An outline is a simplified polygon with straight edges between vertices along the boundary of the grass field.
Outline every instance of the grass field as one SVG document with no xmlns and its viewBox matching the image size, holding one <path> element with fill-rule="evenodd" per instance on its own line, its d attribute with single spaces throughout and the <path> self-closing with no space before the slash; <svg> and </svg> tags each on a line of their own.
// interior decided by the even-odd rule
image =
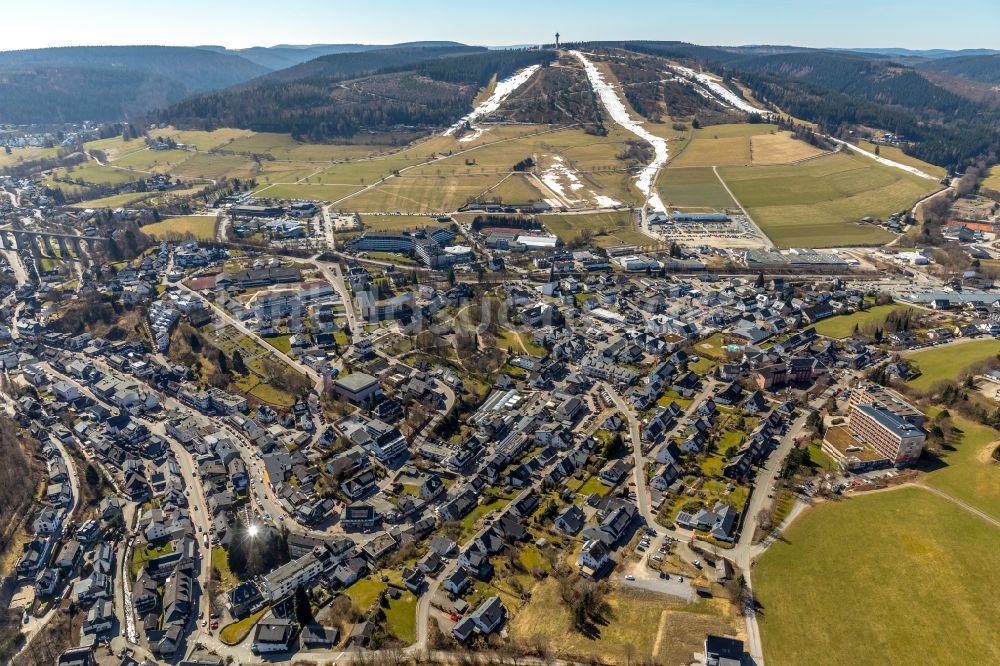
<svg viewBox="0 0 1000 666">
<path fill-rule="evenodd" d="M 363 613 L 367 611 L 378 598 L 382 591 L 386 589 L 386 584 L 373 578 L 364 578 L 357 581 L 346 590 L 346 594 L 350 597 L 356 608 Z"/>
<path fill-rule="evenodd" d="M 510 174 L 484 192 L 484 196 L 490 199 L 496 199 L 506 203 L 532 203 L 543 199 L 542 194 L 527 175 L 521 174 Z"/>
<path fill-rule="evenodd" d="M 146 150 L 144 139 L 133 139 L 126 141 L 120 136 L 110 137 L 110 138 L 97 140 L 85 143 L 84 148 L 89 151 L 94 150 L 99 150 L 105 153 L 106 157 L 112 161 L 129 153 Z"/>
<path fill-rule="evenodd" d="M 410 231 L 428 226 L 447 226 L 436 222 L 433 217 L 426 215 L 382 215 L 364 214 L 360 216 L 365 228 L 375 231 Z"/>
<path fill-rule="evenodd" d="M 791 132 L 782 131 L 771 134 L 755 135 L 750 138 L 752 161 L 753 165 L 764 165 L 785 164 L 821 155 L 826 152 L 803 141 L 793 138 Z"/>
<path fill-rule="evenodd" d="M 538 218 L 548 229 L 565 243 L 573 241 L 586 231 L 590 233 L 598 244 L 607 247 L 616 245 L 653 244 L 653 240 L 632 228 L 626 211 L 616 211 L 599 213 L 572 215 L 543 215 Z M 603 238 L 609 241 L 602 245 Z"/>
<path fill-rule="evenodd" d="M 973 663 L 1000 663 L 1000 644 L 996 640 L 995 620 L 1000 612 L 1000 569 L 996 565 L 998 530 L 981 519 L 924 490 L 911 488 L 819 505 L 797 520 L 761 558 L 754 571 L 754 590 L 763 609 L 759 617 L 766 663 L 773 665 L 910 664 L 962 665 Z M 942 640 L 951 635 L 962 640 Z"/>
<path fill-rule="evenodd" d="M 360 190 L 360 186 L 354 185 L 292 184 L 277 184 L 258 191 L 260 196 L 283 199 L 298 199 L 322 201 L 337 201 Z"/>
<path fill-rule="evenodd" d="M 751 136 L 766 134 L 776 131 L 776 126 L 768 124 L 725 124 L 696 129 L 686 147 L 670 162 L 670 166 L 681 167 L 729 166 L 750 165 L 752 161 L 751 146 Z"/>
<path fill-rule="evenodd" d="M 798 165 L 723 168 L 718 171 L 739 201 L 768 236 L 780 247 L 833 247 L 860 244 L 880 244 L 893 238 L 892 234 L 872 225 L 858 222 L 866 216 L 884 219 L 893 213 L 910 207 L 916 199 L 936 188 L 934 183 L 892 168 L 883 166 L 863 156 L 838 154 L 821 157 Z"/>
<path fill-rule="evenodd" d="M 177 216 L 179 217 L 168 218 L 156 223 L 143 226 L 141 231 L 157 239 L 172 239 L 185 238 L 189 234 L 198 240 L 213 240 L 215 236 L 216 216 Z"/>
<path fill-rule="evenodd" d="M 386 149 L 384 147 L 356 144 L 307 144 L 295 141 L 289 134 L 265 133 L 251 133 L 251 135 L 237 139 L 223 147 L 223 151 L 247 154 L 270 155 L 276 160 L 327 162 L 349 159 L 358 159 Z"/>
<path fill-rule="evenodd" d="M 862 331 L 871 326 L 877 326 L 883 323 L 891 312 L 911 310 L 917 312 L 921 311 L 910 306 L 891 304 L 873 307 L 866 311 L 860 311 L 846 315 L 833 317 L 819 322 L 814 326 L 818 334 L 834 338 L 842 339 L 851 335 L 856 324 Z"/>
<path fill-rule="evenodd" d="M 99 185 L 116 186 L 135 181 L 144 179 L 146 175 L 136 173 L 121 169 L 89 163 L 74 167 L 54 170 L 53 176 L 57 178 L 68 178 L 73 181 L 80 179 L 86 183 Z M 64 187 L 63 183 L 58 183 L 57 186 Z"/>
<path fill-rule="evenodd" d="M 499 175 L 458 175 L 452 176 L 422 175 L 408 173 L 398 178 L 393 178 L 345 202 L 348 208 L 364 212 L 392 212 L 397 211 L 419 213 L 451 212 L 456 210 L 473 198 L 480 196 L 500 181 L 504 177 Z"/>
<path fill-rule="evenodd" d="M 462 542 L 475 534 L 478 528 L 479 522 L 484 516 L 501 510 L 511 501 L 512 497 L 500 497 L 491 502 L 479 504 L 467 515 L 461 520 Z"/>
<path fill-rule="evenodd" d="M 735 635 L 740 631 L 727 602 L 719 600 L 704 600 L 689 604 L 671 597 L 638 591 L 616 590 L 605 597 L 610 611 L 594 626 L 592 635 L 584 635 L 571 629 L 569 610 L 561 600 L 557 581 L 551 578 L 535 585 L 530 600 L 517 614 L 509 626 L 513 641 L 540 642 L 557 658 L 577 658 L 583 661 L 593 659 L 606 664 L 650 663 L 669 664 L 690 664 L 694 651 L 700 651 L 706 633 Z"/>
<path fill-rule="evenodd" d="M 180 130 L 173 128 L 164 128 L 150 131 L 151 136 L 156 137 L 172 138 L 176 142 L 192 147 L 202 153 L 223 147 L 239 139 L 254 136 L 254 131 L 232 128 L 220 128 L 212 131 Z"/>
<path fill-rule="evenodd" d="M 658 182 L 659 191 L 665 204 L 669 206 L 721 209 L 731 207 L 736 205 L 711 167 L 693 167 L 691 168 L 671 168 L 662 172 Z"/>
<path fill-rule="evenodd" d="M 403 591 L 401 597 L 396 600 L 390 600 L 389 607 L 385 609 L 386 625 L 386 630 L 402 642 L 409 645 L 416 641 L 416 613 L 417 599 L 410 591 Z"/>
<path fill-rule="evenodd" d="M 0 168 L 16 165 L 21 162 L 55 157 L 58 152 L 59 148 L 45 148 L 27 147 L 25 148 L 11 148 L 11 153 L 7 155 L 5 150 L 0 150 Z"/>
<path fill-rule="evenodd" d="M 991 167 L 982 183 L 982 187 L 998 191 L 1000 191 L 1000 168 L 995 167 Z"/>
<path fill-rule="evenodd" d="M 946 379 L 954 379 L 966 368 L 1000 353 L 1000 340 L 992 339 L 980 339 L 967 342 L 931 348 L 907 355 L 907 359 L 917 364 L 921 374 L 909 382 L 910 386 L 919 391 L 929 391 L 935 382 Z"/>
<path fill-rule="evenodd" d="M 128 168 L 144 171 L 152 171 L 160 173 L 169 172 L 171 167 L 188 160 L 195 152 L 176 149 L 158 151 L 143 149 L 124 154 L 112 160 L 112 164 L 117 167 Z"/>
<path fill-rule="evenodd" d="M 955 427 L 962 432 L 957 441 L 951 443 L 954 449 L 946 452 L 943 457 L 945 466 L 928 473 L 927 483 L 995 517 L 1000 519 L 1000 464 L 991 457 L 1000 439 L 1000 433 L 993 429 L 953 414 L 952 418 Z"/>
<path fill-rule="evenodd" d="M 484 135 L 491 143 L 459 144 L 450 148 L 463 150 L 458 154 L 416 167 L 351 200 L 350 207 L 364 211 L 381 212 L 398 210 L 406 212 L 453 211 L 474 196 L 495 196 L 509 202 L 537 201 L 544 198 L 526 176 L 511 173 L 513 165 L 529 157 L 537 162 L 550 161 L 556 156 L 562 157 L 566 166 L 577 172 L 586 188 L 578 193 L 581 197 L 589 191 L 610 196 L 622 201 L 635 199 L 627 174 L 615 172 L 626 165 L 615 157 L 622 151 L 626 137 L 616 130 L 603 137 L 593 136 L 575 128 L 542 133 L 542 127 L 522 129 L 508 137 L 499 127 L 495 136 Z M 346 182 L 370 184 L 396 170 L 424 162 L 429 154 L 428 146 L 445 147 L 435 138 L 385 158 L 336 166 L 318 175 L 316 179 L 321 182 Z M 537 133 L 524 135 L 530 129 Z M 483 147 L 468 150 L 478 144 Z"/>
<path fill-rule="evenodd" d="M 200 152 L 192 155 L 187 159 L 173 166 L 169 170 L 171 176 L 184 178 L 198 178 L 212 180 L 220 180 L 224 178 L 238 178 L 243 179 L 256 176 L 258 171 L 253 161 L 241 156 L 202 153 Z"/>
<path fill-rule="evenodd" d="M 98 199 L 87 200 L 72 204 L 69 207 L 82 209 L 93 208 L 111 208 L 111 209 L 128 206 L 144 200 L 153 196 L 149 193 L 126 193 Z"/>
</svg>

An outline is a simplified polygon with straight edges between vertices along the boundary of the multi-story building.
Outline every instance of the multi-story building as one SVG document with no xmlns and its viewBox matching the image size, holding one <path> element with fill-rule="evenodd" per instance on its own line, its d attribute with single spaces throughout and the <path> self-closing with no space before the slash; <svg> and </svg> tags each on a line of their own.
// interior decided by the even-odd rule
<svg viewBox="0 0 1000 666">
<path fill-rule="evenodd" d="M 300 585 L 307 587 L 314 581 L 328 568 L 333 565 L 331 552 L 325 546 L 318 546 L 298 559 L 292 560 L 272 571 L 263 578 L 262 589 L 265 596 L 273 602 L 283 598 L 292 593 Z"/>
<path fill-rule="evenodd" d="M 926 418 L 924 414 L 906 401 L 897 393 L 880 385 L 872 383 L 867 383 L 854 387 L 851 391 L 848 408 L 849 412 L 859 405 L 870 405 L 881 408 L 893 413 L 900 419 L 922 428 Z"/>
<path fill-rule="evenodd" d="M 851 410 L 848 426 L 852 434 L 860 441 L 870 446 L 880 454 L 885 456 L 893 465 L 904 465 L 916 461 L 919 457 L 926 439 L 926 433 L 918 426 L 900 417 L 888 409 L 868 404 L 859 404 Z"/>
<path fill-rule="evenodd" d="M 402 252 L 411 252 L 426 265 L 433 268 L 443 267 L 461 260 L 457 254 L 444 252 L 442 248 L 455 239 L 455 233 L 449 229 L 428 227 L 414 232 L 366 232 L 348 243 L 347 248 L 354 251 Z"/>
</svg>

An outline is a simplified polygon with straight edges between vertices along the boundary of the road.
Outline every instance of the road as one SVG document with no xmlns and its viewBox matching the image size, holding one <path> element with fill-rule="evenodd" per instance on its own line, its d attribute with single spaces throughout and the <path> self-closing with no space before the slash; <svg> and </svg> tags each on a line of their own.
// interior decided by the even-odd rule
<svg viewBox="0 0 1000 666">
<path fill-rule="evenodd" d="M 770 537 L 757 546 L 751 545 L 755 530 L 756 516 L 769 500 L 769 495 L 785 458 L 794 446 L 795 439 L 799 437 L 811 410 L 819 408 L 835 388 L 831 386 L 814 399 L 791 424 L 777 447 L 764 462 L 758 471 L 743 519 L 743 527 L 736 545 L 728 555 L 742 571 L 748 597 L 753 600 L 752 578 L 751 573 L 753 562 L 774 541 Z M 744 610 L 747 636 L 747 648 L 757 666 L 763 666 L 764 661 L 761 639 L 755 605 L 750 603 Z M 797 516 L 805 506 L 798 503 L 782 525 L 786 525 Z"/>
<path fill-rule="evenodd" d="M 212 526 L 209 511 L 200 479 L 192 456 L 180 443 L 167 435 L 165 425 L 162 420 L 146 422 L 149 430 L 164 439 L 168 444 L 175 457 L 185 484 L 185 493 L 188 497 L 190 519 L 196 530 L 195 538 L 201 557 L 201 564 L 198 578 L 201 591 L 198 604 L 198 615 L 207 618 L 210 612 L 210 599 L 208 593 L 212 573 L 211 560 L 211 549 L 205 547 L 203 535 L 209 535 Z M 190 619 L 194 624 L 196 637 L 201 632 L 197 617 Z"/>
<path fill-rule="evenodd" d="M 69 521 L 73 519 L 75 511 L 79 504 L 80 499 L 78 471 L 75 462 L 70 456 L 64 444 L 56 439 L 52 438 L 62 457 L 67 469 L 71 491 L 71 500 L 66 509 L 62 512 L 59 527 L 53 535 L 53 543 L 57 543 L 61 539 Z M 21 631 L 25 637 L 25 641 L 21 649 L 22 651 L 31 641 L 51 620 L 59 610 L 59 604 L 53 604 L 50 610 L 44 615 L 40 617 L 30 617 L 28 623 L 21 625 Z M 73 580 L 69 580 L 64 584 L 71 586 Z"/>
<path fill-rule="evenodd" d="M 219 318 L 259 344 L 264 349 L 274 353 L 279 359 L 312 379 L 317 394 L 322 395 L 324 387 L 324 382 L 322 374 L 316 370 L 288 356 L 267 343 L 260 335 L 232 316 L 222 308 L 205 299 L 197 292 L 181 282 L 177 282 L 177 286 L 193 295 L 199 299 L 216 314 Z"/>
<path fill-rule="evenodd" d="M 320 261 L 317 256 L 312 259 L 327 281 L 332 285 L 339 295 L 344 306 L 349 329 L 352 335 L 352 340 L 356 340 L 365 332 L 354 308 L 353 300 L 345 282 L 339 263 L 333 262 L 332 263 Z"/>
<path fill-rule="evenodd" d="M 639 513 L 647 526 L 656 528 L 655 516 L 650 509 L 645 473 L 646 460 L 642 451 L 642 445 L 641 432 L 638 421 L 633 411 L 626 404 L 620 395 L 608 384 L 602 382 L 601 387 L 605 390 L 620 413 L 624 414 L 628 422 L 630 441 L 633 452 L 634 463 L 633 476 L 635 485 L 636 503 Z"/>
<path fill-rule="evenodd" d="M 22 285 L 28 282 L 28 276 L 20 256 L 18 252 L 14 250 L 2 249 L 0 251 L 6 258 L 9 265 L 10 265 L 18 285 Z"/>
</svg>

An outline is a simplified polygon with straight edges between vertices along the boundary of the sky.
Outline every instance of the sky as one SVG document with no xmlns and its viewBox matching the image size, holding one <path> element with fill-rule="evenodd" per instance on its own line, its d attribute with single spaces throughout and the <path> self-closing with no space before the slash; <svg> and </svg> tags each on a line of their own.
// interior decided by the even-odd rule
<svg viewBox="0 0 1000 666">
<path fill-rule="evenodd" d="M 8 0 L 0 12 L 0 21 L 4 26 L 0 50 L 76 45 L 162 44 L 188 46 L 212 44 L 235 48 L 281 44 L 338 43 L 384 44 L 421 40 L 451 40 L 487 46 L 551 42 L 557 30 L 565 41 L 616 39 L 678 40 L 708 45 L 778 44 L 817 47 L 898 47 L 918 49 L 1000 48 L 1000 0 L 627 0 L 620 2 L 585 0 L 509 0 L 485 2 L 468 0 L 174 0 L 164 3 L 146 3 L 133 0 L 50 0 L 43 2 Z"/>
</svg>

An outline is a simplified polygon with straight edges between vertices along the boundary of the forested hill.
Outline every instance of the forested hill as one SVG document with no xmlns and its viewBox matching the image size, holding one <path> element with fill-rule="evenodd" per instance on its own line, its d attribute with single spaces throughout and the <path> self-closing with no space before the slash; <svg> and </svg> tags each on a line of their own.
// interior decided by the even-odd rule
<svg viewBox="0 0 1000 666">
<path fill-rule="evenodd" d="M 419 62 L 449 56 L 486 52 L 486 48 L 461 45 L 439 47 L 395 47 L 369 51 L 334 54 L 320 57 L 264 76 L 260 82 L 287 82 L 300 80 L 321 78 L 333 81 L 363 76 L 387 71 L 394 68 L 409 66 Z"/>
<path fill-rule="evenodd" d="M 943 73 L 969 80 L 990 84 L 1000 84 L 1000 54 L 993 54 L 989 55 L 977 55 L 938 59 L 920 64 L 919 69 Z"/>
<path fill-rule="evenodd" d="M 479 51 L 469 54 L 456 54 L 448 47 L 447 56 L 400 63 L 410 49 L 394 49 L 388 52 L 328 56 L 295 68 L 302 77 L 290 80 L 282 80 L 288 73 L 267 77 L 232 89 L 198 96 L 178 103 L 151 115 L 150 120 L 182 127 L 207 128 L 230 126 L 262 131 L 287 132 L 302 140 L 319 141 L 348 136 L 364 131 L 385 131 L 401 127 L 424 130 L 447 126 L 468 112 L 479 89 L 493 76 L 503 77 L 531 64 L 546 64 L 555 58 L 552 51 L 529 50 L 507 51 Z M 432 49 L 440 56 L 442 49 Z"/>
<path fill-rule="evenodd" d="M 0 52 L 0 122 L 17 124 L 92 121 L 115 121 L 135 116 L 200 92 L 228 87 L 267 73 L 266 68 L 235 55 L 197 48 L 150 46 L 116 46 L 112 47 L 72 47 Z"/>
<path fill-rule="evenodd" d="M 961 113 L 971 118 L 976 112 L 973 103 L 930 82 L 913 69 L 863 55 L 823 52 L 804 52 L 751 57 L 729 62 L 729 66 L 739 71 L 778 75 L 792 78 L 856 98 L 890 107 L 906 109 L 929 119 L 950 119 Z"/>
<path fill-rule="evenodd" d="M 877 128 L 905 136 L 910 141 L 903 147 L 906 152 L 934 164 L 957 168 L 983 159 L 992 163 L 1000 153 L 1000 111 L 980 99 L 965 96 L 929 80 L 916 68 L 895 63 L 882 56 L 838 51 L 804 50 L 763 54 L 737 49 L 706 47 L 675 42 L 621 42 L 608 45 L 679 61 L 692 66 L 705 68 L 725 77 L 737 79 L 749 87 L 755 97 L 792 116 L 819 124 L 825 132 L 838 135 L 855 126 Z M 954 58 L 919 65 L 935 67 Z"/>
</svg>

